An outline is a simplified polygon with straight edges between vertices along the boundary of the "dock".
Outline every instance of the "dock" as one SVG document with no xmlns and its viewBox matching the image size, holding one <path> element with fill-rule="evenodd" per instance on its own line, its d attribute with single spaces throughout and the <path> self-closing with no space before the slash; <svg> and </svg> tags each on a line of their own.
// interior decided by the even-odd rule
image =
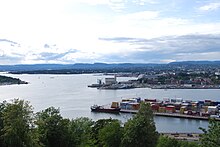
<svg viewBox="0 0 220 147">
<path fill-rule="evenodd" d="M 211 117 L 198 116 L 192 115 L 188 115 L 176 113 L 165 113 L 153 112 L 154 115 L 157 116 L 171 117 L 180 118 L 190 119 L 205 120 L 209 120 L 210 118 Z M 120 113 L 128 113 L 135 114 L 139 111 L 137 110 L 130 110 L 122 109 L 121 108 Z M 215 120 L 220 121 L 220 118 L 215 118 Z"/>
<path fill-rule="evenodd" d="M 176 113 L 163 113 L 155 112 L 153 114 L 156 116 L 158 116 L 170 117 L 181 118 L 192 119 L 205 120 L 209 120 L 210 118 L 211 117 L 198 116 L 192 115 L 188 115 Z M 220 121 L 220 118 L 216 118 L 214 119 Z"/>
<path fill-rule="evenodd" d="M 176 139 L 182 141 L 197 142 L 199 141 L 201 136 L 203 133 L 160 133 L 160 135 L 167 136 L 167 137 Z"/>
</svg>

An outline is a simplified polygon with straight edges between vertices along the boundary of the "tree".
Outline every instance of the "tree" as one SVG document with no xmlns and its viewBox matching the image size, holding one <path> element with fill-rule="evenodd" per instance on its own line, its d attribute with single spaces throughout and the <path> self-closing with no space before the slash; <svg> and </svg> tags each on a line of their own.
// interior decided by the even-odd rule
<svg viewBox="0 0 220 147">
<path fill-rule="evenodd" d="M 93 128 L 92 126 L 92 130 L 91 141 L 93 142 L 93 146 L 95 146 L 102 147 L 104 142 L 107 141 L 103 138 L 100 138 L 102 133 L 101 133 L 102 131 L 101 130 L 110 124 L 114 123 L 112 122 L 117 122 L 119 121 L 115 119 L 111 119 L 112 118 L 108 119 L 100 119 L 94 123 Z M 104 133 L 103 134 L 104 136 Z"/>
<path fill-rule="evenodd" d="M 219 147 L 220 145 L 220 122 L 217 121 L 213 119 L 212 119 L 210 120 L 209 121 L 209 125 L 208 130 L 206 130 L 202 128 L 200 128 L 204 133 L 203 135 L 202 133 L 201 139 L 200 137 L 201 147 Z"/>
<path fill-rule="evenodd" d="M 2 131 L 1 137 L 4 142 L 4 146 L 11 147 L 15 147 L 13 146 L 19 147 L 30 146 L 34 146 L 34 143 L 32 138 L 32 134 L 31 130 L 33 129 L 33 114 L 32 107 L 27 101 L 16 99 L 15 99 L 11 102 L 13 103 L 6 103 L 2 113 L 3 126 Z"/>
<path fill-rule="evenodd" d="M 91 119 L 84 117 L 80 117 L 82 118 L 78 118 L 71 121 L 69 125 L 70 139 L 71 137 L 71 144 L 75 145 L 76 146 L 83 146 L 81 147 L 87 146 L 91 144 L 90 141 L 92 130 L 93 121 Z"/>
<path fill-rule="evenodd" d="M 141 103 L 141 106 L 138 113 L 131 119 L 126 123 L 125 124 L 123 136 L 122 141 L 122 146 L 131 147 L 155 147 L 159 136 L 157 131 L 156 130 L 155 124 L 153 118 L 153 113 L 151 109 L 149 104 L 145 103 Z"/>
<path fill-rule="evenodd" d="M 160 136 L 158 142 L 157 147 L 180 147 L 180 146 L 177 140 L 175 139 L 162 136 Z"/>
<path fill-rule="evenodd" d="M 2 119 L 3 115 L 3 112 L 5 108 L 6 102 L 5 100 L 3 103 L 0 103 L 0 146 L 3 146 L 4 144 L 3 138 L 1 137 L 3 134 L 3 117 Z"/>
<path fill-rule="evenodd" d="M 69 121 L 68 119 L 63 119 L 61 115 L 60 114 L 59 109 L 55 109 L 54 107 L 50 107 L 38 113 L 37 114 L 36 119 L 37 131 L 37 135 L 38 133 L 40 143 L 45 146 L 50 147 L 61 147 L 70 146 L 70 142 L 68 129 Z"/>
<path fill-rule="evenodd" d="M 199 145 L 198 143 L 194 142 L 182 141 L 178 141 L 178 140 L 174 138 L 170 138 L 166 136 L 160 136 L 159 140 L 158 141 L 157 147 L 198 147 Z"/>
<path fill-rule="evenodd" d="M 121 127 L 120 122 L 117 120 L 110 122 L 101 129 L 99 130 L 98 137 L 100 141 L 100 144 L 105 147 L 119 147 L 121 143 L 122 132 L 123 130 Z"/>
<path fill-rule="evenodd" d="M 199 143 L 197 142 L 193 142 L 183 141 L 179 141 L 180 145 L 180 147 L 199 147 Z"/>
</svg>

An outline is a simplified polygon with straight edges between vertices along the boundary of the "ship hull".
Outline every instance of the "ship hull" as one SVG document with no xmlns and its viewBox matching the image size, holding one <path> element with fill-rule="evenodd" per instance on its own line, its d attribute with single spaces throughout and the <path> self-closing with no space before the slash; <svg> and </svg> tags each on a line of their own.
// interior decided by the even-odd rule
<svg viewBox="0 0 220 147">
<path fill-rule="evenodd" d="M 96 107 L 91 107 L 91 111 L 94 112 L 98 112 L 111 113 L 119 113 L 120 112 L 120 108 L 105 108 L 98 106 Z"/>
</svg>

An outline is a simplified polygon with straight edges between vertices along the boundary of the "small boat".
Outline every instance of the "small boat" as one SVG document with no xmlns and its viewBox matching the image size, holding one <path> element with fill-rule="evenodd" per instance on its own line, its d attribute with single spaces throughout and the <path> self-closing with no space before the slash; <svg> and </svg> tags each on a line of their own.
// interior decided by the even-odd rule
<svg viewBox="0 0 220 147">
<path fill-rule="evenodd" d="M 107 108 L 103 106 L 94 105 L 92 106 L 91 107 L 91 111 L 94 112 L 99 112 L 112 113 L 119 113 L 121 109 L 122 108 L 117 107 L 119 108 L 115 108 L 107 107 Z"/>
</svg>

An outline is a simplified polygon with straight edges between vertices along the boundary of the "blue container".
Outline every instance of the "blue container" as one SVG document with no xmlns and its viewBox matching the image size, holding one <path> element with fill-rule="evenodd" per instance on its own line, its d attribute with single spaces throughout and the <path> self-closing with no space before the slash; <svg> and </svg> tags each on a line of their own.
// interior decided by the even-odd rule
<svg viewBox="0 0 220 147">
<path fill-rule="evenodd" d="M 199 104 L 204 105 L 205 102 L 203 101 L 198 101 Z"/>
<path fill-rule="evenodd" d="M 139 98 L 141 97 L 137 98 L 137 102 L 140 103 L 141 102 L 141 98 Z"/>
</svg>

